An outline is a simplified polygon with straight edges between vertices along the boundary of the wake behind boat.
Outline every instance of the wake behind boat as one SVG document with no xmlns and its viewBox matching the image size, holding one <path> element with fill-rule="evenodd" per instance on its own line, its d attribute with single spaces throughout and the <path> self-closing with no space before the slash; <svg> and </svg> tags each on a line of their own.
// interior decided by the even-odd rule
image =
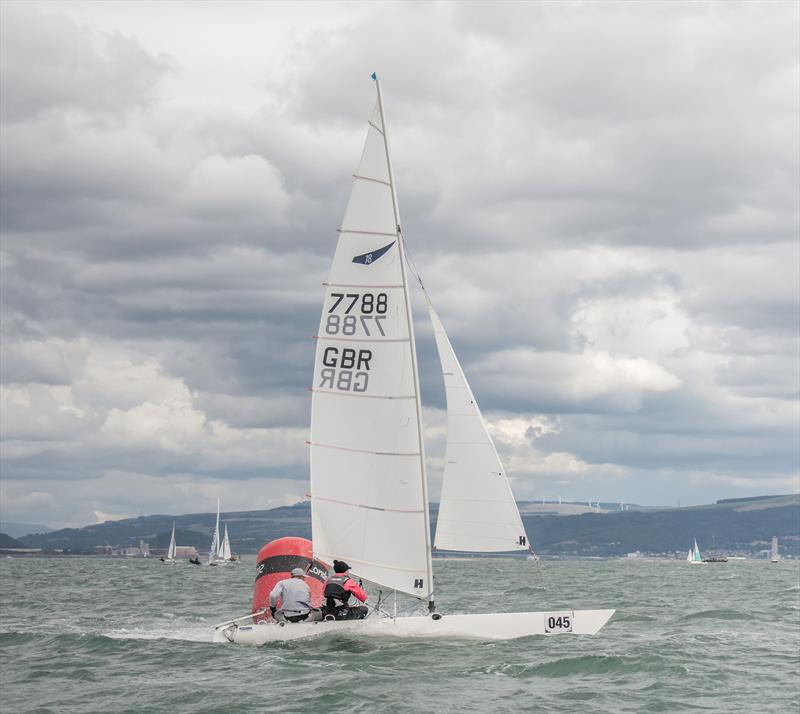
<svg viewBox="0 0 800 714">
<path fill-rule="evenodd" d="M 259 644 L 338 632 L 380 636 L 509 639 L 534 635 L 597 634 L 615 610 L 569 610 L 484 614 L 447 614 L 436 610 L 418 367 L 406 269 L 405 253 L 380 84 L 373 73 L 378 99 L 368 124 L 367 137 L 341 228 L 326 291 L 318 334 L 313 382 L 310 448 L 311 504 L 313 553 L 279 541 L 266 545 L 259 557 L 252 613 L 216 626 L 214 641 Z M 373 583 L 381 592 L 411 595 L 419 612 L 405 617 L 376 605 L 365 620 L 277 622 L 268 618 L 265 595 L 271 585 L 296 575 L 312 581 L 311 602 L 327 564 L 337 558 L 351 564 L 354 577 Z M 475 430 L 481 419 L 476 405 L 465 422 L 480 456 L 479 467 L 488 471 L 473 478 L 479 490 L 468 498 L 496 504 L 502 526 L 481 525 L 476 551 L 491 552 L 529 549 L 522 522 L 489 435 Z M 475 509 L 465 505 L 469 483 L 454 484 L 442 548 L 459 549 L 469 536 L 467 521 Z M 486 483 L 489 473 L 502 478 L 488 491 Z M 442 358 L 444 372 L 450 353 L 458 366 L 448 342 Z M 459 450 L 465 462 L 475 457 L 470 448 Z M 448 432 L 448 455 L 454 437 Z M 442 324 L 431 310 L 434 326 Z"/>
</svg>

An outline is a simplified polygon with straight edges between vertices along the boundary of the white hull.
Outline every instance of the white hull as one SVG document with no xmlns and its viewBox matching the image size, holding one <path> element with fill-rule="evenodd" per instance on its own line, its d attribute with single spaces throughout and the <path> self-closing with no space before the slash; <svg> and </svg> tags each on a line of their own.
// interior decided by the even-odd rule
<svg viewBox="0 0 800 714">
<path fill-rule="evenodd" d="M 277 624 L 271 621 L 254 625 L 231 625 L 215 629 L 213 641 L 257 646 L 273 642 L 280 642 L 327 634 L 344 633 L 356 636 L 382 636 L 434 638 L 468 638 L 484 640 L 505 640 L 535 635 L 568 634 L 595 635 L 608 621 L 616 610 L 588 610 L 483 614 L 445 615 L 438 619 L 427 616 L 388 618 L 369 618 L 358 621 L 348 621 Z M 552 616 L 571 617 L 571 626 L 569 630 L 547 631 L 547 622 Z"/>
</svg>

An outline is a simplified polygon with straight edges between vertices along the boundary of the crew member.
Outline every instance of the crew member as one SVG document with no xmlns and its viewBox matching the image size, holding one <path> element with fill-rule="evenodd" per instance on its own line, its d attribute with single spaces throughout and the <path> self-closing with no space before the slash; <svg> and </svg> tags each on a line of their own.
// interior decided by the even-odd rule
<svg viewBox="0 0 800 714">
<path fill-rule="evenodd" d="M 325 619 L 345 620 L 362 619 L 367 616 L 368 608 L 362 605 L 350 606 L 349 602 L 352 595 L 362 602 L 367 601 L 367 595 L 361 586 L 349 577 L 350 566 L 343 561 L 334 560 L 334 575 L 328 578 L 324 586 L 325 608 Z"/>
<path fill-rule="evenodd" d="M 291 572 L 291 577 L 277 583 L 271 592 L 269 597 L 270 615 L 277 620 L 285 620 L 291 622 L 298 622 L 309 618 L 311 596 L 309 587 L 305 581 L 305 571 L 300 568 L 294 568 Z M 277 605 L 279 598 L 282 604 L 278 610 Z"/>
</svg>

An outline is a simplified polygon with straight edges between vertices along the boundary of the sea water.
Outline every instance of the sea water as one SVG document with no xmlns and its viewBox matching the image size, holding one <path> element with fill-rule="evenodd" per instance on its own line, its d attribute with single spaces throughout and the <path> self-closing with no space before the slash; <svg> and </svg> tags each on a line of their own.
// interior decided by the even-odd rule
<svg viewBox="0 0 800 714">
<path fill-rule="evenodd" d="M 616 608 L 618 612 L 596 637 L 564 635 L 491 642 L 461 640 L 326 636 L 257 648 L 211 643 L 212 625 L 249 611 L 255 567 L 254 558 L 218 568 L 155 560 L 82 557 L 31 557 L 0 560 L 0 710 L 3 714 L 43 712 L 380 712 L 426 714 L 437 712 L 797 712 L 800 695 L 800 562 L 735 561 L 694 566 L 682 561 L 628 560 L 534 562 L 517 559 L 435 560 L 437 604 L 442 613 Z"/>
</svg>

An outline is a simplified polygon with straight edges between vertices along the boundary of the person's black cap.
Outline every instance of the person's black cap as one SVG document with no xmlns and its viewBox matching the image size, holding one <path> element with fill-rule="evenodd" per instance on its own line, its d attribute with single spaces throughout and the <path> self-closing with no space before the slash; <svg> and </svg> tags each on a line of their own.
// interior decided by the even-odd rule
<svg viewBox="0 0 800 714">
<path fill-rule="evenodd" d="M 350 566 L 344 561 L 335 560 L 333 561 L 334 569 L 334 573 L 342 573 L 346 572 L 350 570 Z"/>
</svg>

